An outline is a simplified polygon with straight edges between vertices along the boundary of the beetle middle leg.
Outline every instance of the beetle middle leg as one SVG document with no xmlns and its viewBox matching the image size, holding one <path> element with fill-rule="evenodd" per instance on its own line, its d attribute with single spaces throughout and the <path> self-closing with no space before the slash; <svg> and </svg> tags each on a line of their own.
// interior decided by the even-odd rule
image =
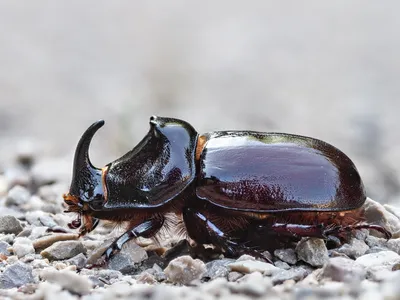
<svg viewBox="0 0 400 300">
<path fill-rule="evenodd" d="M 108 260 L 117 252 L 121 250 L 123 245 L 127 242 L 135 238 L 139 237 L 143 237 L 148 238 L 153 236 L 160 230 L 164 223 L 164 217 L 159 215 L 158 216 L 144 221 L 134 226 L 123 234 L 112 243 L 103 254 L 106 258 Z"/>
<path fill-rule="evenodd" d="M 231 256 L 235 257 L 244 254 L 248 254 L 262 259 L 272 263 L 269 259 L 263 256 L 260 252 L 245 245 L 238 239 L 234 235 L 230 235 L 230 231 L 235 231 L 235 227 L 231 229 L 219 227 L 216 223 L 212 221 L 212 218 L 227 218 L 225 217 L 219 217 L 208 212 L 204 212 L 187 207 L 183 209 L 183 217 L 188 234 L 196 243 L 203 244 L 212 244 L 223 250 L 227 256 Z M 237 229 L 241 229 L 239 223 Z"/>
</svg>

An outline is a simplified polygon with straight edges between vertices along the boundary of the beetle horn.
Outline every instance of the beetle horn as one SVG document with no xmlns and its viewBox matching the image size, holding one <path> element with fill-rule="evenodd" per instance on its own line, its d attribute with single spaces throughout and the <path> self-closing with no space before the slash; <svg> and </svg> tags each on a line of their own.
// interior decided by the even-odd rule
<svg viewBox="0 0 400 300">
<path fill-rule="evenodd" d="M 101 169 L 94 167 L 91 162 L 89 158 L 89 147 L 92 139 L 97 130 L 105 124 L 104 120 L 99 120 L 91 125 L 83 134 L 77 145 L 75 153 L 74 162 L 72 181 L 70 189 L 70 194 L 78 196 L 85 201 L 89 201 L 93 197 L 98 186 L 101 185 Z"/>
</svg>

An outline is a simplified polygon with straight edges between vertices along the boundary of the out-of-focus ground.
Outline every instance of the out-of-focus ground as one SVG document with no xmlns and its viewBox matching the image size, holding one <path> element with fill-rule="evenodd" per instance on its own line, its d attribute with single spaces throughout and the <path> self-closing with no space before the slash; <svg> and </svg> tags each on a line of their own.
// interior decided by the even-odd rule
<svg viewBox="0 0 400 300">
<path fill-rule="evenodd" d="M 0 170 L 11 164 L 16 152 L 29 146 L 43 158 L 60 157 L 71 167 L 73 153 L 77 140 L 89 124 L 102 117 L 108 122 L 96 136 L 92 149 L 94 164 L 101 166 L 123 154 L 137 143 L 148 130 L 148 117 L 153 114 L 183 118 L 201 132 L 226 129 L 246 129 L 289 132 L 320 138 L 340 148 L 352 158 L 364 179 L 370 197 L 381 202 L 400 203 L 400 125 L 398 120 L 400 87 L 400 33 L 399 2 L 345 1 L 324 2 L 318 1 L 300 2 L 296 1 L 270 2 L 200 1 L 196 2 L 178 1 L 22 1 L 0 1 Z"/>
</svg>

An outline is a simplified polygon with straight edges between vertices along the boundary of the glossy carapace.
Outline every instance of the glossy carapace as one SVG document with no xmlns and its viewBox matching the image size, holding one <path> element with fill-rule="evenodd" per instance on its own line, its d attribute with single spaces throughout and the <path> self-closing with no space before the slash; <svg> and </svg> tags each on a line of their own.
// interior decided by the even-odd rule
<svg viewBox="0 0 400 300">
<path fill-rule="evenodd" d="M 93 167 L 88 155 L 90 142 L 95 133 L 105 122 L 100 120 L 89 127 L 79 141 L 75 155 L 72 181 L 69 193 L 63 195 L 69 211 L 78 213 L 78 217 L 69 226 L 73 228 L 80 228 L 80 234 L 84 235 L 94 229 L 101 219 L 127 224 L 126 232 L 117 239 L 104 254 L 108 258 L 126 242 L 136 237 L 153 237 L 166 224 L 166 214 L 173 213 L 183 222 L 188 236 L 198 244 L 212 244 L 229 256 L 275 248 L 297 240 L 302 237 L 318 237 L 339 242 L 343 235 L 354 230 L 363 228 L 379 230 L 389 239 L 391 234 L 380 226 L 364 223 L 362 206 L 366 198 L 364 187 L 358 171 L 351 160 L 340 150 L 322 141 L 308 137 L 289 134 L 246 131 L 219 131 L 199 135 L 190 124 L 182 120 L 158 117 L 151 117 L 149 131 L 140 143 L 125 155 L 101 168 Z"/>
</svg>

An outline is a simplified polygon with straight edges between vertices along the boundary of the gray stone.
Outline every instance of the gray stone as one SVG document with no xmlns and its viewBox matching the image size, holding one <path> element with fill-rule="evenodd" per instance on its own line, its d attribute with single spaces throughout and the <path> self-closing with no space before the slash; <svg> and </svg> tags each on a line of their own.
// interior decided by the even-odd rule
<svg viewBox="0 0 400 300">
<path fill-rule="evenodd" d="M 324 242 L 322 239 L 314 238 L 303 238 L 296 247 L 296 252 L 299 259 L 315 267 L 321 267 L 329 260 L 328 251 Z"/>
<path fill-rule="evenodd" d="M 32 272 L 32 268 L 26 264 L 19 262 L 18 262 L 6 267 L 4 271 L 0 277 L 0 288 L 7 289 L 13 288 L 17 288 L 29 283 L 34 283 L 34 278 Z"/>
<path fill-rule="evenodd" d="M 270 288 L 272 287 L 272 283 L 270 277 L 264 277 L 260 272 L 253 272 L 255 273 L 248 274 L 239 279 L 235 284 L 230 283 L 229 287 L 234 293 L 238 293 L 246 295 L 252 297 L 259 297 L 265 295 Z"/>
<path fill-rule="evenodd" d="M 400 232 L 400 223 L 399 218 L 394 215 L 385 209 L 384 206 L 377 202 L 367 198 L 363 206 L 365 213 L 366 223 L 374 224 L 382 226 L 388 230 L 393 233 Z M 376 236 L 383 237 L 383 234 L 374 230 L 371 230 L 370 233 Z"/>
<path fill-rule="evenodd" d="M 287 270 L 281 270 L 281 271 L 274 274 L 271 279 L 273 284 L 279 284 L 284 282 L 288 280 L 300 281 L 301 280 L 307 276 L 313 271 L 310 267 L 303 266 L 300 266 L 296 267 L 292 267 L 291 269 Z"/>
<path fill-rule="evenodd" d="M 369 248 L 367 244 L 362 240 L 356 239 L 357 238 L 352 238 L 349 243 L 343 244 L 339 249 L 338 247 L 337 251 L 346 255 L 351 258 L 357 258 L 365 254 L 366 252 Z"/>
<path fill-rule="evenodd" d="M 20 222 L 13 216 L 6 215 L 4 216 L 0 216 L 0 231 L 1 233 L 10 234 L 16 234 L 20 233 L 23 229 Z"/>
<path fill-rule="evenodd" d="M 359 282 L 364 279 L 366 275 L 366 271 L 364 267 L 350 259 L 345 258 L 341 257 L 335 257 L 329 259 L 328 263 L 324 266 L 320 275 L 323 278 L 329 278 L 334 281 L 345 282 Z"/>
<path fill-rule="evenodd" d="M 6 242 L 2 241 L 0 241 L 0 254 L 2 254 L 8 256 L 10 255 L 10 252 L 7 250 L 10 246 L 11 245 Z"/>
<path fill-rule="evenodd" d="M 238 272 L 234 271 L 233 271 L 228 274 L 228 281 L 232 282 L 236 281 L 240 278 L 244 276 L 243 273 Z"/>
<path fill-rule="evenodd" d="M 117 252 L 114 256 L 112 256 L 108 264 L 109 268 L 115 270 L 119 271 L 124 274 L 133 274 L 137 272 L 141 262 L 148 258 L 146 251 L 135 243 L 133 242 L 128 242 L 123 246 L 121 251 Z"/>
<path fill-rule="evenodd" d="M 275 266 L 281 269 L 287 270 L 291 268 L 291 267 L 288 263 L 280 261 L 281 260 L 278 260 L 274 262 L 274 266 Z"/>
<path fill-rule="evenodd" d="M 400 255 L 392 251 L 382 251 L 380 252 L 367 254 L 356 259 L 356 263 L 363 266 L 367 271 L 367 275 L 369 276 L 373 273 L 377 272 L 381 270 L 392 270 L 393 266 L 400 262 Z"/>
<path fill-rule="evenodd" d="M 286 249 L 276 249 L 273 254 L 281 260 L 289 264 L 293 264 L 292 265 L 297 263 L 297 257 L 295 252 L 294 249 L 290 248 Z"/>
<path fill-rule="evenodd" d="M 82 243 L 79 241 L 60 241 L 55 243 L 51 246 L 47 248 L 40 253 L 43 257 L 48 259 L 51 260 L 63 260 L 71 258 L 81 253 L 85 254 L 86 252 L 86 248 L 84 248 Z"/>
<path fill-rule="evenodd" d="M 167 277 L 168 281 L 173 283 L 186 285 L 192 282 L 192 281 L 200 279 L 207 270 L 205 265 L 202 261 L 198 259 L 194 259 L 190 256 L 182 256 L 172 260 L 164 271 Z"/>
<path fill-rule="evenodd" d="M 214 279 L 220 277 L 227 277 L 229 273 L 230 270 L 227 265 L 231 263 L 235 260 L 231 259 L 221 259 L 219 260 L 215 260 L 207 263 L 206 266 L 207 270 L 203 277 L 204 278 Z"/>
<path fill-rule="evenodd" d="M 32 242 L 29 238 L 23 237 L 17 237 L 14 242 L 13 247 L 12 245 L 13 253 L 19 258 L 23 257 L 28 254 L 32 254 L 35 253 L 35 250 L 33 246 Z"/>
<path fill-rule="evenodd" d="M 22 186 L 18 185 L 16 185 L 9 191 L 7 196 L 6 199 L 6 205 L 11 206 L 9 205 L 14 205 L 19 206 L 24 204 L 28 202 L 30 198 L 30 193 L 28 189 Z"/>
<path fill-rule="evenodd" d="M 267 276 L 271 275 L 281 270 L 281 269 L 269 263 L 253 260 L 237 260 L 237 261 L 229 264 L 228 266 L 231 271 L 234 271 L 244 273 L 248 273 L 259 272 Z"/>
<path fill-rule="evenodd" d="M 70 265 L 74 265 L 79 269 L 80 269 L 86 266 L 87 259 L 85 255 L 83 253 L 79 253 L 79 254 L 65 261 L 67 263 Z"/>
<path fill-rule="evenodd" d="M 40 277 L 45 280 L 49 282 L 55 283 L 59 285 L 64 289 L 76 294 L 83 295 L 88 294 L 92 287 L 92 283 L 89 278 L 85 276 L 81 276 L 71 271 L 67 270 L 55 271 L 57 270 L 44 270 L 40 272 Z"/>
</svg>

